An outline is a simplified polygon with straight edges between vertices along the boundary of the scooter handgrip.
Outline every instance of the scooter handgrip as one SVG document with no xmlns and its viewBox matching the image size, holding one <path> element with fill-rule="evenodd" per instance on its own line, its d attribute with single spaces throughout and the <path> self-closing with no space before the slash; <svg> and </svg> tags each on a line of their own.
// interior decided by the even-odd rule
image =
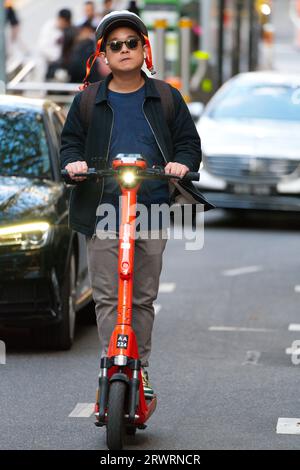
<svg viewBox="0 0 300 470">
<path fill-rule="evenodd" d="M 91 168 L 92 169 L 88 169 L 88 171 L 84 173 L 76 173 L 75 176 L 81 177 L 85 177 L 90 176 L 95 174 L 95 169 Z M 68 170 L 64 169 L 62 170 L 61 171 L 61 175 L 64 177 L 70 177 Z"/>
<path fill-rule="evenodd" d="M 188 172 L 183 178 L 183 180 L 188 181 L 199 181 L 200 177 L 200 173 L 196 172 Z"/>
</svg>

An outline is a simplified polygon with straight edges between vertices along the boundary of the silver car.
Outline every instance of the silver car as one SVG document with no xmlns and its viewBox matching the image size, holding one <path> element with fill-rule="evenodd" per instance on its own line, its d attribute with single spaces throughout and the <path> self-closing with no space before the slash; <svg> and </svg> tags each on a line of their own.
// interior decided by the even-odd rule
<svg viewBox="0 0 300 470">
<path fill-rule="evenodd" d="M 260 209 L 267 210 L 300 211 L 300 77 L 295 75 L 285 75 L 275 72 L 251 72 L 237 75 L 224 84 L 206 106 L 197 124 L 197 128 L 202 140 L 203 160 L 200 167 L 201 177 L 198 187 L 217 207 L 231 209 Z"/>
</svg>

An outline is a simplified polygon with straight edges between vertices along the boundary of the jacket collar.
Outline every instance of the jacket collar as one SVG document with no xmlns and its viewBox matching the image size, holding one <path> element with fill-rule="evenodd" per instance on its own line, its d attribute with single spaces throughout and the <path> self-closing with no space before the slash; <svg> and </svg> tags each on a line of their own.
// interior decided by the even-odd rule
<svg viewBox="0 0 300 470">
<path fill-rule="evenodd" d="M 104 80 L 99 87 L 96 96 L 95 104 L 97 104 L 108 100 L 108 85 L 111 80 L 113 76 L 111 72 Z M 145 97 L 146 99 L 151 97 L 160 99 L 160 96 L 155 86 L 154 80 L 147 76 L 145 72 L 141 71 L 143 78 L 144 76 L 145 82 Z"/>
</svg>

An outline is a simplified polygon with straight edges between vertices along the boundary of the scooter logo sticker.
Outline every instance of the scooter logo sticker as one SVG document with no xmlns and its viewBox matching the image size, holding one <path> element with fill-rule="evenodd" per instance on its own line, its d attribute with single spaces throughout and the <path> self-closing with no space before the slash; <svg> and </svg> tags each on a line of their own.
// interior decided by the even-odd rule
<svg viewBox="0 0 300 470">
<path fill-rule="evenodd" d="M 128 345 L 128 335 L 125 335 L 119 334 L 117 338 L 117 348 L 120 348 L 127 349 Z"/>
</svg>

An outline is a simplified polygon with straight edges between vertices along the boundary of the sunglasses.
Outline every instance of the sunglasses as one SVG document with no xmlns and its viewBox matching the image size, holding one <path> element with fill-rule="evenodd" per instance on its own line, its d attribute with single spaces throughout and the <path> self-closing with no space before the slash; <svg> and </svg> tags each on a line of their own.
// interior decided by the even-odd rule
<svg viewBox="0 0 300 470">
<path fill-rule="evenodd" d="M 119 40 L 115 40 L 108 43 L 107 44 L 113 52 L 117 52 L 121 51 L 124 43 L 128 49 L 133 50 L 137 48 L 138 47 L 138 43 L 142 40 L 139 38 L 131 38 L 124 41 Z"/>
</svg>

